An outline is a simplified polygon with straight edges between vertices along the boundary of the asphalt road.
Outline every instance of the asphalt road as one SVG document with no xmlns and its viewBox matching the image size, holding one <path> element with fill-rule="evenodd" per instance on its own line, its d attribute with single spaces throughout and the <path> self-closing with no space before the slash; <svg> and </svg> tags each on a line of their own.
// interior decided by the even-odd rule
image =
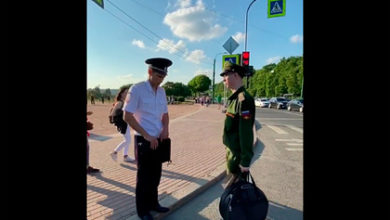
<svg viewBox="0 0 390 220">
<path fill-rule="evenodd" d="M 257 185 L 263 190 L 270 202 L 268 215 L 268 219 L 277 220 L 303 220 L 303 114 L 298 112 L 290 112 L 286 110 L 280 110 L 256 107 L 256 129 L 260 140 L 257 144 L 254 157 L 252 161 L 251 172 Z M 217 220 L 221 219 L 218 209 L 220 195 L 223 193 L 224 187 L 223 179 L 163 219 L 165 220 L 177 220 L 181 219 L 202 220 L 208 219 Z"/>
</svg>

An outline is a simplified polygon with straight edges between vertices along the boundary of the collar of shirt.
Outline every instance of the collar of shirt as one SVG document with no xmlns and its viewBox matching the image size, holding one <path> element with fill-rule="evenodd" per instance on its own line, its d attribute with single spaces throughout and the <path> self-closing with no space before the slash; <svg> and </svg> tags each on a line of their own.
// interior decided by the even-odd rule
<svg viewBox="0 0 390 220">
<path fill-rule="evenodd" d="M 244 86 L 242 86 L 232 94 L 229 98 L 229 100 L 233 100 L 237 98 L 238 94 L 243 91 L 245 91 L 245 90 Z"/>
<path fill-rule="evenodd" d="M 156 93 L 152 87 L 151 83 L 148 79 L 146 82 L 148 90 L 154 95 L 156 95 L 157 94 L 159 90 L 159 85 L 157 88 Z"/>
</svg>

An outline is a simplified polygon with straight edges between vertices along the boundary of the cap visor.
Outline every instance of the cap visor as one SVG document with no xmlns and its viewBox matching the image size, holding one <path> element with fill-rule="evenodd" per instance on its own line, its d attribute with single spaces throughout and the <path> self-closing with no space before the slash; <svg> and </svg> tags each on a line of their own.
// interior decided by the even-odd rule
<svg viewBox="0 0 390 220">
<path fill-rule="evenodd" d="M 227 72 L 228 71 L 225 71 L 221 73 L 220 76 L 224 76 Z"/>
</svg>

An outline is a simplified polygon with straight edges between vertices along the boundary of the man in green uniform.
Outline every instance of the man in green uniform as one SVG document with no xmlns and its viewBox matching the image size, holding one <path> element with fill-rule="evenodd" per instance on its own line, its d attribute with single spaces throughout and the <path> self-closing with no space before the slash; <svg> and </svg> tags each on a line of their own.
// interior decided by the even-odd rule
<svg viewBox="0 0 390 220">
<path fill-rule="evenodd" d="M 227 170 L 229 182 L 228 185 L 232 184 L 235 177 L 244 172 L 248 172 L 252 157 L 253 157 L 253 129 L 255 114 L 255 110 L 254 99 L 244 88 L 242 80 L 245 74 L 245 70 L 242 66 L 228 62 L 225 62 L 224 71 L 220 74 L 223 78 L 224 83 L 227 88 L 231 90 L 233 94 L 228 98 L 227 105 L 226 116 L 223 134 L 223 142 L 226 147 L 227 152 L 226 156 L 227 162 Z"/>
</svg>

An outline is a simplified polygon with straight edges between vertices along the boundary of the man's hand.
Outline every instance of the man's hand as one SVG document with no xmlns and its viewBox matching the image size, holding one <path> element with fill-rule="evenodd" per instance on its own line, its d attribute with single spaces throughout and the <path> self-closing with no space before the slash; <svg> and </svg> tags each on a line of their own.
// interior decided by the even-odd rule
<svg viewBox="0 0 390 220">
<path fill-rule="evenodd" d="M 242 173 L 245 172 L 249 172 L 249 167 L 244 167 L 240 165 L 239 166 Z"/>
<path fill-rule="evenodd" d="M 160 136 L 160 141 L 162 142 L 163 139 L 167 139 L 169 137 L 169 133 L 168 129 L 163 128 L 163 129 Z"/>
<path fill-rule="evenodd" d="M 150 145 L 151 149 L 156 150 L 158 146 L 158 142 L 157 138 L 153 137 L 149 135 L 144 136 L 145 139 L 150 142 Z"/>
</svg>

